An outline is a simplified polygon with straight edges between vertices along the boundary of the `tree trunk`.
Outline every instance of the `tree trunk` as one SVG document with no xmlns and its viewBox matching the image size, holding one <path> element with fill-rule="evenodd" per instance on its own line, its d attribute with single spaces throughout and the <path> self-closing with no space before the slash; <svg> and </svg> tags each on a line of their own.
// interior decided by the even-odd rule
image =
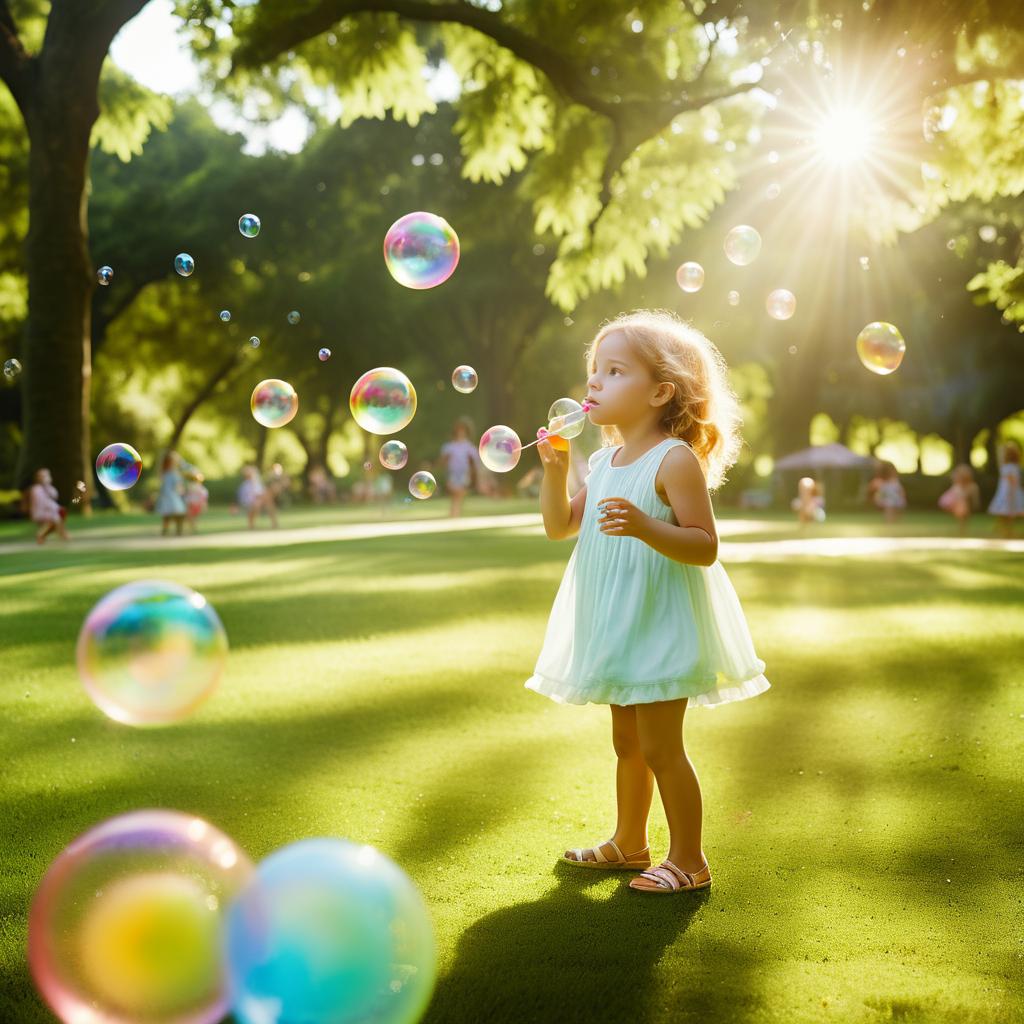
<svg viewBox="0 0 1024 1024">
<path fill-rule="evenodd" d="M 92 482 L 89 430 L 89 400 L 91 380 L 90 307 L 94 284 L 87 243 L 86 188 L 90 134 L 98 113 L 98 83 L 102 64 L 116 31 L 145 5 L 146 0 L 113 0 L 101 5 L 54 0 L 50 8 L 42 48 L 34 57 L 26 52 L 17 33 L 17 26 L 4 0 L 0 5 L 0 71 L 25 120 L 29 141 L 29 228 L 26 245 L 29 304 L 21 383 L 24 437 L 17 472 L 19 486 L 27 485 L 38 467 L 47 466 L 64 501 L 69 501 L 76 481 Z M 90 509 L 90 490 L 82 500 L 83 512 Z"/>
</svg>

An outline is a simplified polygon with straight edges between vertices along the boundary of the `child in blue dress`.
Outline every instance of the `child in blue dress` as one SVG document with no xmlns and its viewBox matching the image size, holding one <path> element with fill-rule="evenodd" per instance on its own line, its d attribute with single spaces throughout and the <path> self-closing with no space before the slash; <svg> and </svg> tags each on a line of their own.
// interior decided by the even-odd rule
<svg viewBox="0 0 1024 1024">
<path fill-rule="evenodd" d="M 589 419 L 600 427 L 605 445 L 589 458 L 590 474 L 571 501 L 566 486 L 569 454 L 542 440 L 537 447 L 544 466 L 541 505 L 547 537 L 557 540 L 579 534 L 556 596 L 535 671 L 525 686 L 559 703 L 611 705 L 619 823 L 611 840 L 594 848 L 567 850 L 563 860 L 578 866 L 619 869 L 649 868 L 629 883 L 636 891 L 666 893 L 711 886 L 710 870 L 701 845 L 702 800 L 698 779 L 683 747 L 682 726 L 687 705 L 713 707 L 755 696 L 769 688 L 736 593 L 717 557 L 718 540 L 709 492 L 719 487 L 741 448 L 739 405 L 719 350 L 700 332 L 668 313 L 642 310 L 620 316 L 600 328 L 587 353 Z M 667 858 L 651 870 L 646 825 L 656 779 L 672 837 Z"/>
</svg>

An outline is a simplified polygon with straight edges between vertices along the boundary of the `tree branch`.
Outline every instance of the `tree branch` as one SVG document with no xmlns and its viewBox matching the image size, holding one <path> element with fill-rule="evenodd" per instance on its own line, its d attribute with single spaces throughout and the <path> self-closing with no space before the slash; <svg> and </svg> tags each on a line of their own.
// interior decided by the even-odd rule
<svg viewBox="0 0 1024 1024">
<path fill-rule="evenodd" d="M 20 38 L 15 21 L 6 0 L 0 0 L 0 78 L 5 82 L 20 110 L 25 114 L 31 99 L 31 90 L 33 59 L 25 50 Z"/>
</svg>

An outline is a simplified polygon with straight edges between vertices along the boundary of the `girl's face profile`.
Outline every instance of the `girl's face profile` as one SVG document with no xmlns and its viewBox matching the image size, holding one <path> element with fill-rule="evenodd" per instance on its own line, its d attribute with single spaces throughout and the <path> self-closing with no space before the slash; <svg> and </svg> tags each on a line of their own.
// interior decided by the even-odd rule
<svg viewBox="0 0 1024 1024">
<path fill-rule="evenodd" d="M 649 370 L 634 354 L 625 335 L 617 330 L 609 333 L 601 340 L 595 353 L 594 370 L 588 377 L 587 399 L 595 403 L 588 414 L 594 424 L 614 424 L 635 420 L 648 406 L 654 384 Z"/>
</svg>

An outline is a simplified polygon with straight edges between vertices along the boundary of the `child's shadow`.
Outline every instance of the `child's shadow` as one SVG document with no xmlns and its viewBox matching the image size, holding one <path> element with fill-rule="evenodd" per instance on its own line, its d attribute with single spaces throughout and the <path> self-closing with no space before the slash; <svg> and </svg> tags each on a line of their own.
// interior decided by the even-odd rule
<svg viewBox="0 0 1024 1024">
<path fill-rule="evenodd" d="M 469 1020 L 498 1024 L 504 1021 L 526 1024 L 555 1021 L 561 1024 L 679 1019 L 684 1013 L 723 1013 L 722 1019 L 729 1019 L 738 974 L 753 968 L 744 950 L 717 944 L 708 951 L 706 938 L 700 951 L 687 947 L 689 922 L 714 900 L 711 889 L 688 893 L 644 894 L 630 889 L 628 883 L 638 872 L 583 869 L 557 862 L 553 872 L 558 885 L 537 901 L 505 908 L 476 920 L 460 937 L 451 969 L 440 978 L 422 1024 Z M 730 963 L 730 1006 L 703 981 L 709 956 Z M 661 961 L 669 946 L 678 943 L 680 961 L 690 967 L 675 978 L 680 984 L 665 985 Z M 469 874 L 465 884 L 472 889 L 475 875 Z M 479 864 L 480 874 L 488 875 L 487 863 Z M 588 894 L 599 883 L 601 891 Z"/>
</svg>

